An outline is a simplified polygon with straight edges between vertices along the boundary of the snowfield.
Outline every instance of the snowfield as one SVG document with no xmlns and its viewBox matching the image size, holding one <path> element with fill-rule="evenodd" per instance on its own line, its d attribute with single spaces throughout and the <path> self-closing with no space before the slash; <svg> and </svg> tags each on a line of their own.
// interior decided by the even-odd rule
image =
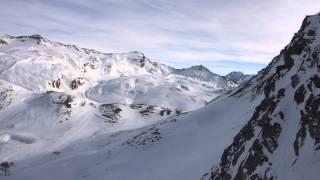
<svg viewBox="0 0 320 180">
<path fill-rule="evenodd" d="M 172 74 L 165 77 L 161 76 L 151 76 L 147 75 L 135 76 L 126 76 L 107 81 L 101 81 L 96 85 L 92 87 L 86 92 L 86 96 L 90 99 L 98 102 L 111 103 L 136 104 L 143 104 L 154 105 L 173 109 L 194 110 L 204 106 L 213 98 L 219 96 L 224 89 L 220 91 L 213 87 L 212 85 L 199 81 Z"/>
<path fill-rule="evenodd" d="M 36 137 L 32 143 L 26 143 L 10 139 L 2 147 L 6 149 L 1 153 L 0 158 L 6 160 L 14 159 L 16 165 L 12 170 L 12 175 L 5 178 L 22 179 L 31 179 L 35 178 L 44 179 L 125 179 L 129 177 L 136 179 L 196 179 L 202 176 L 214 162 L 218 162 L 220 156 L 211 156 L 211 154 L 221 154 L 224 148 L 230 143 L 232 138 L 245 123 L 248 115 L 252 114 L 253 110 L 241 104 L 245 102 L 255 105 L 259 100 L 251 101 L 250 97 L 234 98 L 221 97 L 202 109 L 186 114 L 170 117 L 157 123 L 152 117 L 150 125 L 136 129 L 138 121 L 128 123 L 122 122 L 113 124 L 104 122 L 103 119 L 91 112 L 94 108 L 84 107 L 71 114 L 70 119 L 58 122 L 60 112 L 56 113 L 57 109 L 64 108 L 48 102 L 48 94 L 44 97 L 37 97 L 44 100 L 42 104 L 30 109 L 30 105 L 24 105 L 19 111 L 24 113 L 15 119 L 10 111 L 3 112 L 10 121 L 2 124 L 1 128 L 6 130 L 6 134 L 15 132 L 15 136 L 29 138 Z M 224 112 L 231 108 L 238 116 Z M 32 111 L 43 112 L 36 115 L 31 117 Z M 62 114 L 63 118 L 69 116 Z"/>
</svg>

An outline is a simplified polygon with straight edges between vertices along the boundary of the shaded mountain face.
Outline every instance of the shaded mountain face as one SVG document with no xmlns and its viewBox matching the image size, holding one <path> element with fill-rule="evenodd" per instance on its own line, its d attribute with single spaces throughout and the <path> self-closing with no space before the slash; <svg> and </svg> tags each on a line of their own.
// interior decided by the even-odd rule
<svg viewBox="0 0 320 180">
<path fill-rule="evenodd" d="M 255 77 L 245 84 L 231 96 L 242 96 L 245 94 L 252 93 L 254 98 L 261 97 L 262 101 L 256 106 L 254 112 L 246 124 L 233 139 L 233 141 L 224 151 L 218 164 L 213 167 L 211 171 L 201 178 L 206 179 L 315 179 L 319 179 L 318 170 L 320 166 L 319 155 L 320 151 L 320 58 L 320 14 L 305 17 L 300 29 L 294 36 L 290 43 L 281 52 L 279 56 L 275 57 L 271 63 Z"/>
<path fill-rule="evenodd" d="M 226 87 L 230 89 L 234 88 L 237 85 L 231 80 L 229 80 L 224 77 L 217 74 L 212 73 L 210 70 L 205 67 L 201 65 L 197 65 L 199 66 L 193 66 L 189 68 L 179 69 L 177 69 L 173 72 L 176 74 L 182 75 L 188 77 L 189 77 L 203 81 L 210 82 L 211 82 L 216 85 L 214 86 L 217 88 L 219 88 Z"/>
<path fill-rule="evenodd" d="M 253 75 L 245 74 L 239 71 L 235 71 L 231 72 L 225 76 L 227 79 L 235 83 L 235 84 L 239 84 L 237 85 L 244 83 L 244 82 L 249 80 L 252 76 L 253 78 Z"/>
</svg>

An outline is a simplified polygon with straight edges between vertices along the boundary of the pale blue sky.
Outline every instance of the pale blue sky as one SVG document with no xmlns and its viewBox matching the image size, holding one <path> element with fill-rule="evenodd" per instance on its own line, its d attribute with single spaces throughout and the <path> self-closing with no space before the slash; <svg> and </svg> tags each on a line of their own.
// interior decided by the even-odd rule
<svg viewBox="0 0 320 180">
<path fill-rule="evenodd" d="M 255 73 L 269 63 L 290 40 L 294 33 L 298 30 L 305 15 L 317 13 L 320 9 L 320 0 L 314 0 L 211 0 L 0 0 L 0 34 L 23 35 L 40 34 L 49 39 L 65 43 L 76 44 L 83 47 L 91 48 L 106 52 L 125 52 L 136 50 L 144 52 L 150 59 L 178 67 L 186 67 L 201 64 L 206 66 L 216 73 L 225 74 L 233 70 L 238 70 L 248 73 Z"/>
</svg>

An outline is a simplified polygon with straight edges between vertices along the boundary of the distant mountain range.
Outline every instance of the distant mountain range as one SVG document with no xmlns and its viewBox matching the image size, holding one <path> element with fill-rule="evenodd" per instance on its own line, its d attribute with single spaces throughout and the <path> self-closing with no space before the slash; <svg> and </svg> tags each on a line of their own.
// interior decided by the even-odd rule
<svg viewBox="0 0 320 180">
<path fill-rule="evenodd" d="M 246 81 L 247 81 L 252 77 L 255 75 L 244 74 L 243 72 L 238 71 L 234 71 L 232 72 L 231 72 L 225 76 L 227 79 L 239 85 Z"/>
<path fill-rule="evenodd" d="M 138 103 L 164 107 L 169 108 L 178 108 L 186 110 L 192 110 L 202 107 L 207 102 L 226 91 L 234 88 L 236 84 L 222 76 L 213 73 L 202 66 L 195 66 L 185 69 L 176 69 L 166 65 L 150 61 L 143 53 L 137 51 L 126 53 L 116 53 L 108 54 L 89 49 L 81 48 L 74 45 L 66 45 L 46 39 L 39 35 L 13 37 L 7 35 L 0 38 L 1 42 L 0 75 L 0 79 L 9 83 L 22 87 L 31 92 L 35 92 L 39 93 L 49 91 L 54 91 L 66 93 L 78 96 L 85 96 L 90 99 L 103 103 L 116 103 L 127 104 Z"/>
</svg>

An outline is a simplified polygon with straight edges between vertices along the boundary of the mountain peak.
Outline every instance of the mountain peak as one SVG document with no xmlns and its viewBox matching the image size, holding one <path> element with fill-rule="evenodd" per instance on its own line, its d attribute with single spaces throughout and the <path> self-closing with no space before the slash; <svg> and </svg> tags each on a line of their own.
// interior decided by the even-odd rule
<svg viewBox="0 0 320 180">
<path fill-rule="evenodd" d="M 231 72 L 225 76 L 228 79 L 232 81 L 237 84 L 241 84 L 246 81 L 250 79 L 253 75 L 245 74 L 243 72 L 239 71 L 233 71 Z"/>
<path fill-rule="evenodd" d="M 214 74 L 216 73 L 211 72 L 209 69 L 202 65 L 194 65 L 192 66 L 187 68 L 183 68 L 180 70 L 188 71 L 192 71 L 196 72 L 194 71 L 201 72 L 201 71 L 204 72 Z"/>
<path fill-rule="evenodd" d="M 320 82 L 319 74 L 320 54 L 320 35 L 319 31 L 320 27 L 319 14 L 305 17 L 300 29 L 294 36 L 291 41 L 269 65 L 249 82 L 243 85 L 232 95 L 234 95 L 246 89 L 249 89 L 237 97 L 245 96 L 252 93 L 252 100 L 258 97 L 262 99 L 255 107 L 253 113 L 247 122 L 234 138 L 232 143 L 225 149 L 217 166 L 211 169 L 211 172 L 204 175 L 203 179 L 315 179 L 318 177 L 316 169 L 319 167 L 319 162 L 311 163 L 308 159 L 315 159 L 320 149 L 320 118 L 319 114 L 320 98 L 319 92 Z"/>
<path fill-rule="evenodd" d="M 131 59 L 138 59 L 138 60 L 146 58 L 143 52 L 137 51 L 131 51 L 127 53 L 128 58 Z"/>
<path fill-rule="evenodd" d="M 219 75 L 212 72 L 208 69 L 202 65 L 196 65 L 188 68 L 178 69 L 175 70 L 174 73 L 195 79 L 208 82 L 218 82 L 218 88 L 221 87 L 229 87 L 226 89 L 230 89 L 236 86 L 237 85 L 230 81 L 224 77 Z"/>
<path fill-rule="evenodd" d="M 228 74 L 239 75 L 244 75 L 244 73 L 240 71 L 233 71 Z"/>
<path fill-rule="evenodd" d="M 195 66 L 191 66 L 190 68 L 198 70 L 208 70 L 205 66 L 201 65 L 193 65 Z"/>
</svg>

